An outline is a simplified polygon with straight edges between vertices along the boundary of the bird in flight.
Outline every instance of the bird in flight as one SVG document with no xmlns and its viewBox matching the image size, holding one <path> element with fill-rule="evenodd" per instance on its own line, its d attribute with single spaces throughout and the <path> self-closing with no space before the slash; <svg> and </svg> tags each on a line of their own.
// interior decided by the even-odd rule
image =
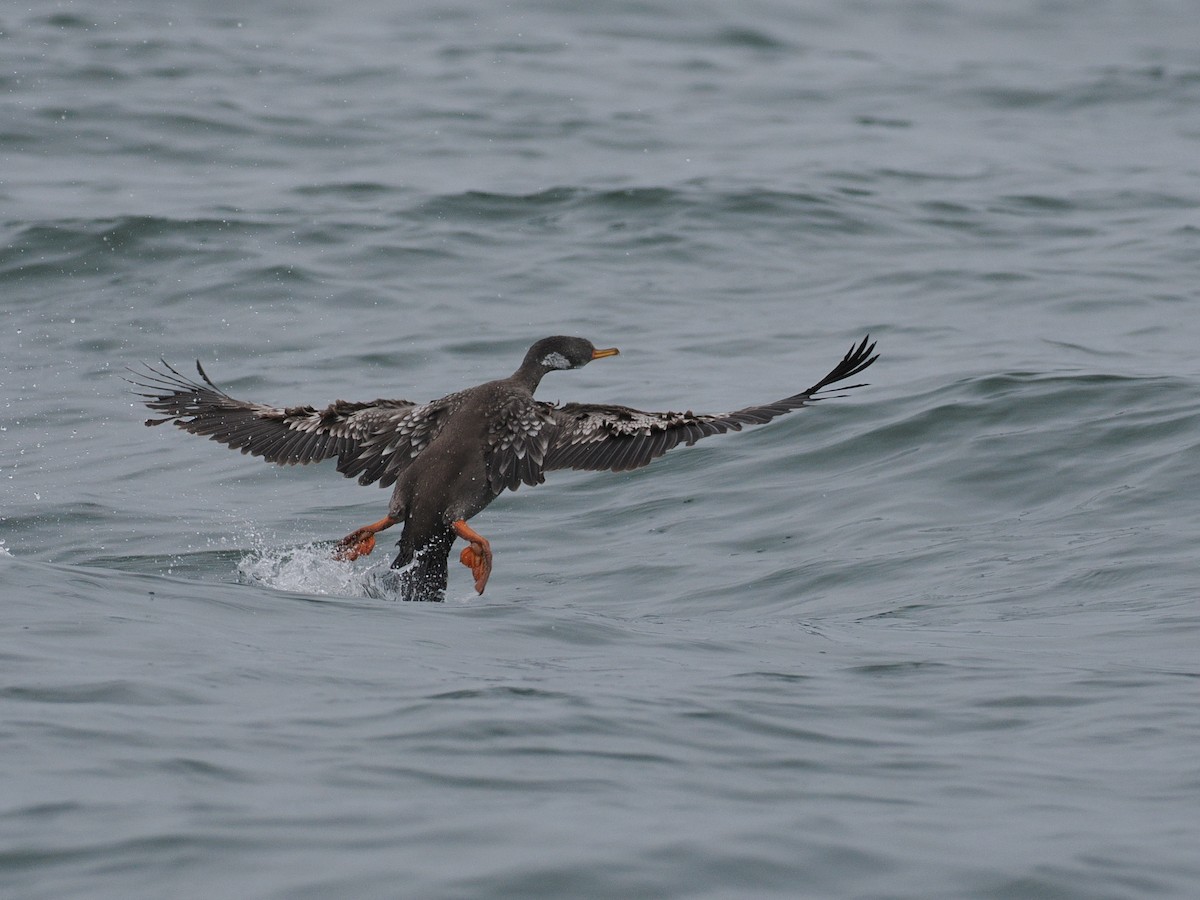
<svg viewBox="0 0 1200 900">
<path fill-rule="evenodd" d="M 829 396 L 827 390 L 862 372 L 878 358 L 869 337 L 854 345 L 828 374 L 808 389 L 778 401 L 721 414 L 647 412 L 615 404 L 548 403 L 533 398 L 539 383 L 550 371 L 579 368 L 594 360 L 619 355 L 617 348 L 599 349 L 582 337 L 554 336 L 535 341 L 514 374 L 424 403 L 393 399 L 353 402 L 338 400 L 320 409 L 313 406 L 277 407 L 235 399 L 216 386 L 197 360 L 198 380 L 187 377 L 167 363 L 135 373 L 143 402 L 163 417 L 145 420 L 149 427 L 170 422 L 185 430 L 279 465 L 305 464 L 335 458 L 337 471 L 366 485 L 394 486 L 386 516 L 347 535 L 335 544 L 334 557 L 348 562 L 373 551 L 377 533 L 403 522 L 398 553 L 391 567 L 400 570 L 401 596 L 407 600 L 441 600 L 447 584 L 448 557 L 456 537 L 468 541 L 459 558 L 471 570 L 477 591 L 482 594 L 493 568 L 491 543 L 467 523 L 504 491 L 542 483 L 548 470 L 567 469 L 619 472 L 643 467 L 680 444 L 691 445 L 701 438 L 760 424 Z M 840 385 L 843 391 L 864 385 Z"/>
</svg>

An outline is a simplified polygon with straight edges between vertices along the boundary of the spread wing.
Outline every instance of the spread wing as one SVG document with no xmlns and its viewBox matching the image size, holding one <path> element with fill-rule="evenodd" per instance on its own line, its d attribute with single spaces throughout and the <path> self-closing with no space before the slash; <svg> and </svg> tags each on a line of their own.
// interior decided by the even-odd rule
<svg viewBox="0 0 1200 900">
<path fill-rule="evenodd" d="M 588 404 L 567 404 L 553 410 L 555 424 L 549 436 L 544 465 L 545 470 L 564 469 L 625 471 L 642 467 L 680 444 L 690 445 L 707 436 L 741 430 L 743 425 L 763 424 L 781 415 L 829 397 L 824 390 L 863 371 L 878 358 L 874 353 L 875 345 L 867 338 L 850 349 L 837 366 L 822 379 L 807 390 L 773 403 L 749 407 L 729 413 L 712 415 L 670 412 L 645 412 L 623 406 Z M 841 387 L 846 391 L 864 385 L 856 384 Z"/>
<path fill-rule="evenodd" d="M 352 453 L 339 457 L 337 470 L 348 477 L 357 476 L 359 483 L 365 485 L 378 481 L 381 487 L 390 486 L 410 463 L 425 450 L 438 434 L 465 397 L 466 392 L 458 392 L 427 403 L 381 413 L 374 421 L 367 435 Z"/>
<path fill-rule="evenodd" d="M 336 457 L 338 471 L 367 485 L 378 480 L 383 487 L 392 483 L 403 469 L 434 438 L 455 404 L 457 394 L 422 406 L 406 400 L 379 399 L 368 402 L 337 401 L 319 410 L 311 406 L 277 407 L 234 399 L 214 384 L 197 361 L 199 380 L 190 379 L 162 360 L 162 370 L 149 366 L 129 381 L 144 391 L 137 394 L 150 409 L 166 415 L 145 420 L 151 426 L 172 422 L 190 433 L 203 435 L 239 451 L 282 465 L 306 464 Z"/>
</svg>

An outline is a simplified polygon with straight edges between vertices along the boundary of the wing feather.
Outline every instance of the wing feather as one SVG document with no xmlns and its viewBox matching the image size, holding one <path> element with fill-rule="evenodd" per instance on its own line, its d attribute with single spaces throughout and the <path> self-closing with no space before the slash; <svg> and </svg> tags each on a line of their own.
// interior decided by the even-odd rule
<svg viewBox="0 0 1200 900">
<path fill-rule="evenodd" d="M 490 487 L 496 495 L 505 490 L 517 490 L 521 484 L 536 485 L 544 481 L 545 460 L 550 432 L 555 425 L 552 405 L 533 400 L 527 396 L 513 394 L 501 404 L 495 417 L 489 424 L 486 455 L 486 465 Z"/>
<path fill-rule="evenodd" d="M 150 409 L 164 415 L 146 420 L 147 426 L 172 422 L 189 433 L 206 436 L 233 449 L 282 465 L 306 464 L 336 457 L 338 471 L 365 484 L 378 480 L 387 486 L 438 433 L 460 394 L 422 405 L 406 400 L 379 399 L 368 402 L 337 401 L 319 410 L 312 406 L 277 407 L 234 399 L 210 379 L 200 363 L 196 363 L 199 379 L 189 378 L 163 360 L 161 368 L 146 366 L 144 371 L 134 371 L 130 382 L 143 390 L 136 393 Z"/>
<path fill-rule="evenodd" d="M 554 424 L 549 433 L 544 465 L 545 470 L 568 468 L 599 471 L 622 471 L 643 467 L 680 444 L 691 445 L 702 438 L 731 431 L 739 431 L 743 426 L 764 424 L 779 416 L 826 398 L 825 390 L 860 373 L 876 360 L 875 345 L 867 337 L 850 349 L 836 367 L 807 390 L 778 401 L 716 415 L 670 412 L 646 412 L 622 406 L 597 404 L 568 404 L 553 409 Z M 855 384 L 840 387 L 847 391 L 864 385 Z"/>
<path fill-rule="evenodd" d="M 467 392 L 458 392 L 428 403 L 383 411 L 377 417 L 370 434 L 360 440 L 354 450 L 339 457 L 338 471 L 350 478 L 357 476 L 359 483 L 366 485 L 378 480 L 382 487 L 390 486 L 410 463 L 428 446 L 463 400 Z"/>
</svg>

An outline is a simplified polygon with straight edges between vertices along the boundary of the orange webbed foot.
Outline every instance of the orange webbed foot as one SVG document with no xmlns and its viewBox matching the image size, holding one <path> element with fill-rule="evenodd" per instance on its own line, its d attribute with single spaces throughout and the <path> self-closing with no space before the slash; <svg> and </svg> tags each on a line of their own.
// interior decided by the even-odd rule
<svg viewBox="0 0 1200 900">
<path fill-rule="evenodd" d="M 461 551 L 460 560 L 463 565 L 471 569 L 475 582 L 475 587 L 479 595 L 483 593 L 491 573 L 492 565 L 492 553 L 489 546 L 477 542 L 473 542 Z"/>
<path fill-rule="evenodd" d="M 334 548 L 333 558 L 340 561 L 352 561 L 362 556 L 370 555 L 375 546 L 375 537 L 373 532 L 366 528 L 361 528 L 338 541 Z"/>
<path fill-rule="evenodd" d="M 399 520 L 389 515 L 379 521 L 358 529 L 337 542 L 334 548 L 333 558 L 340 561 L 352 561 L 362 556 L 370 555 L 375 546 L 375 534 L 390 527 Z"/>
<path fill-rule="evenodd" d="M 489 541 L 480 535 L 468 526 L 465 521 L 460 519 L 454 522 L 452 526 L 456 534 L 469 542 L 469 546 L 463 549 L 460 555 L 460 560 L 463 565 L 471 569 L 475 582 L 477 593 L 482 594 L 492 571 L 492 561 L 493 557 Z"/>
</svg>

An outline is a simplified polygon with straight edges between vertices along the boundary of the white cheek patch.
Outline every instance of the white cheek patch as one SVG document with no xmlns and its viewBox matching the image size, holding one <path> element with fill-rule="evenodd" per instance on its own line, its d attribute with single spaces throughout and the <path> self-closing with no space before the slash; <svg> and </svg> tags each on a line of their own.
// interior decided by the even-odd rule
<svg viewBox="0 0 1200 900">
<path fill-rule="evenodd" d="M 555 351 L 548 354 L 543 358 L 542 363 L 544 367 L 556 369 L 568 369 L 572 368 L 570 362 L 561 354 Z"/>
</svg>

